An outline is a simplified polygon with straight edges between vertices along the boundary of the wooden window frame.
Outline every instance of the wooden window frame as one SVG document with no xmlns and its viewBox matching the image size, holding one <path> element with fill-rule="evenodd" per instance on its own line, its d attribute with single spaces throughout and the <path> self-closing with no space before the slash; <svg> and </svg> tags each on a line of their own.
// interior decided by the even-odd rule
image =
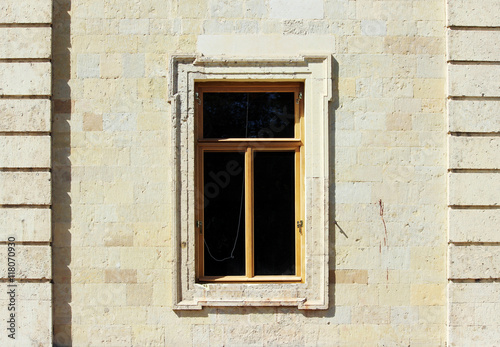
<svg viewBox="0 0 500 347">
<path fill-rule="evenodd" d="M 218 82 L 196 82 L 195 87 L 196 100 L 195 105 L 195 124 L 196 152 L 195 156 L 196 168 L 195 178 L 196 186 L 195 192 L 196 206 L 197 235 L 196 240 L 196 274 L 197 282 L 207 283 L 214 282 L 289 283 L 300 283 L 304 281 L 304 246 L 305 238 L 303 226 L 295 225 L 295 275 L 254 275 L 253 212 L 253 153 L 263 151 L 272 151 L 295 152 L 295 222 L 303 221 L 304 207 L 303 201 L 304 187 L 303 179 L 304 175 L 304 138 L 304 103 L 303 99 L 304 87 L 302 82 Z M 205 152 L 240 152 L 245 153 L 245 169 L 244 173 L 245 195 L 245 221 L 244 225 L 245 245 L 245 276 L 204 276 L 204 227 L 203 160 Z M 203 94 L 210 92 L 293 92 L 295 101 L 294 116 L 294 138 L 232 138 L 216 139 L 203 137 Z"/>
</svg>

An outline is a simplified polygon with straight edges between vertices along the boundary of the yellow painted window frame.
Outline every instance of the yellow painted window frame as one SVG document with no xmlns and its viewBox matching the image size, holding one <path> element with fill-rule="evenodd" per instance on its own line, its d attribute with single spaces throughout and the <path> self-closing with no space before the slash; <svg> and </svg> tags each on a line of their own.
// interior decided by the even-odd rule
<svg viewBox="0 0 500 347">
<path fill-rule="evenodd" d="M 303 137 L 304 131 L 304 87 L 302 82 L 218 82 L 195 82 L 195 94 L 197 99 L 195 113 L 196 152 L 195 156 L 196 168 L 195 178 L 196 186 L 195 190 L 197 235 L 196 240 L 196 277 L 198 282 L 244 282 L 261 283 L 304 282 L 304 273 L 305 255 L 304 248 L 305 236 L 303 227 L 297 223 L 295 230 L 295 264 L 296 274 L 284 276 L 274 275 L 254 276 L 253 219 L 253 153 L 257 151 L 295 151 L 295 218 L 297 222 L 302 221 L 304 214 L 304 185 L 302 177 L 304 177 L 304 141 Z M 245 171 L 244 175 L 245 187 L 245 276 L 204 276 L 204 232 L 203 183 L 204 152 L 245 152 Z M 295 103 L 294 113 L 295 117 L 294 138 L 243 138 L 209 139 L 203 138 L 203 94 L 207 92 L 293 92 Z"/>
</svg>

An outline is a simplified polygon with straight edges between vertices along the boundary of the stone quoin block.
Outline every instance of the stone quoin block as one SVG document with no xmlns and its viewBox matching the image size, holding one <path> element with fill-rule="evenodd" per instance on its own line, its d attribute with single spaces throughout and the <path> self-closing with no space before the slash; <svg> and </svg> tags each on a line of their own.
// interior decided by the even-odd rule
<svg viewBox="0 0 500 347">
<path fill-rule="evenodd" d="M 50 168 L 51 148 L 51 140 L 50 136 L 0 136 L 0 147 L 3 149 L 0 153 L 0 168 Z"/>
</svg>

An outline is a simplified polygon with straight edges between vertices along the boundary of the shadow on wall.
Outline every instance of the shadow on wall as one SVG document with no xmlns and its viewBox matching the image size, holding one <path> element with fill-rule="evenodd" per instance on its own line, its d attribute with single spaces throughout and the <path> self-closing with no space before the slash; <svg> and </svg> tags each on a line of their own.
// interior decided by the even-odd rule
<svg viewBox="0 0 500 347">
<path fill-rule="evenodd" d="M 69 158 L 71 145 L 71 131 L 70 124 L 72 105 L 69 83 L 71 74 L 70 67 L 70 18 L 71 0 L 53 0 L 52 55 L 52 158 L 52 241 L 53 314 L 53 346 L 72 346 L 71 326 L 72 313 L 70 304 L 72 300 L 71 279 L 72 275 L 69 266 L 71 259 L 71 235 L 70 231 L 72 218 L 71 207 L 71 163 Z"/>
</svg>

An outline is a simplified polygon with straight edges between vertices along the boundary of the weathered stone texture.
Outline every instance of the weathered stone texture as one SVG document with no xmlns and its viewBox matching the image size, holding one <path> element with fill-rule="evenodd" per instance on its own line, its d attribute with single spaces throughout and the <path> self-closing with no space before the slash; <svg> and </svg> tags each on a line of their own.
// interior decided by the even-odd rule
<svg viewBox="0 0 500 347">
<path fill-rule="evenodd" d="M 0 59 L 11 58 L 51 58 L 51 28 L 44 27 L 42 28 L 0 28 Z"/>
<path fill-rule="evenodd" d="M 9 338 L 7 330 L 0 336 L 0 343 L 3 346 L 48 346 L 52 344 L 52 285 L 49 283 L 23 283 L 15 282 L 16 303 L 15 318 L 17 326 L 16 331 L 15 340 Z M 0 305 L 5 308 L 6 316 L 14 311 L 7 311 L 9 302 L 4 294 L 0 300 Z M 2 293 L 6 293 L 14 287 L 8 287 L 9 283 L 0 283 L 0 289 Z M 9 320 L 6 317 L 5 321 Z"/>
<path fill-rule="evenodd" d="M 51 279 L 51 247 L 48 245 L 39 245 L 33 246 L 16 244 L 15 249 L 15 260 L 16 264 L 15 269 L 15 279 Z M 8 248 L 6 243 L 0 246 L 0 255 L 3 259 L 7 259 L 8 255 Z M 8 270 L 6 266 L 2 269 L 0 269 L 0 278 L 8 278 Z"/>
<path fill-rule="evenodd" d="M 496 0 L 451 0 L 447 2 L 448 21 L 448 25 L 457 26 L 480 26 L 491 27 L 500 26 L 500 3 Z"/>
<path fill-rule="evenodd" d="M 30 63 L 26 62 L 20 63 L 0 63 L 0 75 L 2 76 L 2 80 L 0 84 L 0 95 L 51 95 L 51 63 Z"/>
<path fill-rule="evenodd" d="M 500 242 L 500 234 L 498 229 L 500 224 L 500 210 L 457 210 L 451 209 L 449 212 L 449 237 L 451 242 Z"/>
<path fill-rule="evenodd" d="M 52 0 L 3 0 L 0 4 L 0 23 L 52 23 Z"/>
<path fill-rule="evenodd" d="M 500 101 L 494 100 L 450 100 L 448 104 L 449 120 L 449 131 L 454 132 L 500 132 Z"/>
<path fill-rule="evenodd" d="M 500 96 L 500 65 L 450 65 L 448 70 L 449 78 L 448 84 L 449 86 L 449 96 L 481 96 L 496 97 Z"/>
<path fill-rule="evenodd" d="M 0 204 L 13 204 L 17 205 L 21 204 L 48 205 L 51 203 L 51 193 L 50 172 L 0 172 Z"/>
<path fill-rule="evenodd" d="M 454 169 L 500 169 L 500 137 L 477 137 L 451 136 L 449 139 L 449 168 Z"/>
<path fill-rule="evenodd" d="M 495 206 L 499 204 L 500 202 L 498 193 L 500 188 L 500 180 L 498 180 L 498 174 L 494 173 L 451 173 L 449 177 L 449 205 L 488 205 Z"/>
<path fill-rule="evenodd" d="M 16 241 L 51 241 L 51 210 L 49 209 L 8 208 L 0 209 L 0 241 L 6 241 L 10 237 L 15 237 Z"/>
<path fill-rule="evenodd" d="M 0 136 L 0 145 L 4 150 L 0 152 L 0 167 L 5 168 L 50 168 L 51 147 L 51 140 L 50 136 Z"/>
<path fill-rule="evenodd" d="M 20 99 L 14 100 L 0 99 L 0 131 L 5 132 L 47 131 L 50 131 L 50 111 L 51 109 L 50 100 Z"/>
<path fill-rule="evenodd" d="M 475 279 L 500 278 L 500 247 L 496 246 L 457 246 L 451 245 L 449 249 L 449 256 L 450 262 L 449 273 L 449 277 L 453 279 Z"/>
<path fill-rule="evenodd" d="M 496 31 L 468 30 L 448 30 L 448 60 L 471 61 L 498 61 L 500 56 L 500 32 Z"/>
</svg>

